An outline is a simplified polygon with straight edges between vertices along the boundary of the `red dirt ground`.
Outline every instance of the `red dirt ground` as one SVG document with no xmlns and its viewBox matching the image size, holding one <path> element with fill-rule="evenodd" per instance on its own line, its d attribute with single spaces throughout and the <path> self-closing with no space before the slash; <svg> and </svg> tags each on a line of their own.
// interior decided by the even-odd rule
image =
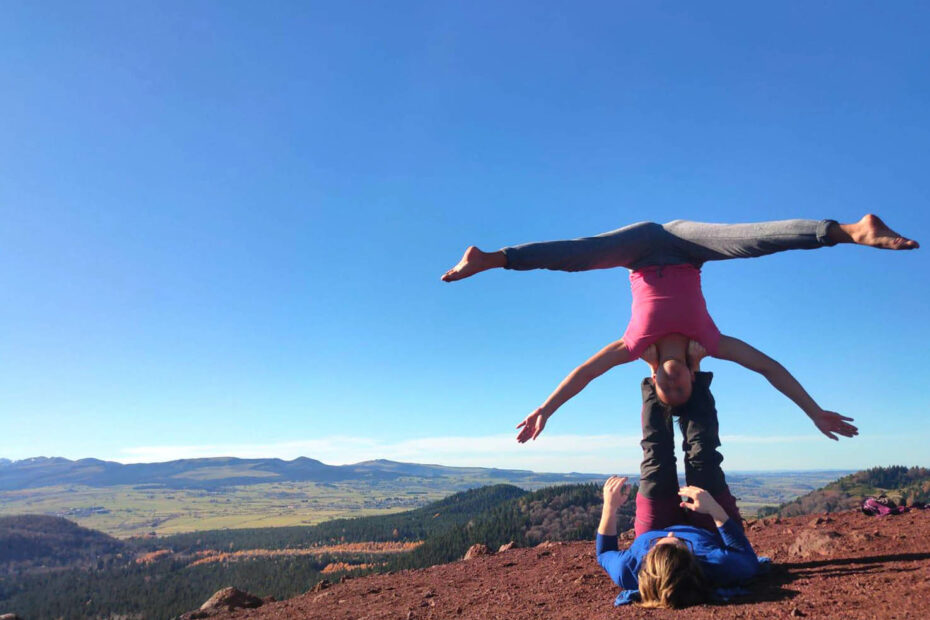
<svg viewBox="0 0 930 620">
<path fill-rule="evenodd" d="M 752 593 L 726 604 L 705 605 L 678 611 L 640 609 L 630 606 L 616 608 L 611 605 L 618 590 L 596 563 L 593 542 L 547 543 L 535 548 L 515 549 L 494 555 L 419 570 L 351 579 L 326 589 L 249 610 L 239 610 L 215 617 L 279 619 L 488 619 L 569 618 L 573 619 L 642 618 L 763 618 L 806 617 L 817 618 L 926 618 L 930 610 L 930 510 L 918 510 L 902 515 L 881 518 L 850 512 L 749 522 L 747 533 L 758 554 L 770 556 L 775 563 L 772 572 L 751 588 Z"/>
</svg>

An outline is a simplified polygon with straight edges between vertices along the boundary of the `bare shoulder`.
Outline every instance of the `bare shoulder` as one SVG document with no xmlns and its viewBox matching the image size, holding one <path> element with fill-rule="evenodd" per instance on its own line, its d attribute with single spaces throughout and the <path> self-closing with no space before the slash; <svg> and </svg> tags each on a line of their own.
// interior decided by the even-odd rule
<svg viewBox="0 0 930 620">
<path fill-rule="evenodd" d="M 603 361 L 612 365 L 622 364 L 630 361 L 629 351 L 624 341 L 621 339 L 610 343 L 600 350 L 595 357 Z"/>
<path fill-rule="evenodd" d="M 622 338 L 611 343 L 604 347 L 603 351 L 618 352 L 622 351 L 626 352 L 628 350 L 625 343 Z"/>
<path fill-rule="evenodd" d="M 735 362 L 757 372 L 765 372 L 776 364 L 771 358 L 747 343 L 739 339 L 722 334 L 718 346 L 717 357 L 721 359 Z"/>
<path fill-rule="evenodd" d="M 737 338 L 721 334 L 717 349 L 717 353 L 714 357 L 727 360 L 732 360 L 736 357 L 743 355 L 749 350 L 755 350 L 745 342 Z"/>
</svg>

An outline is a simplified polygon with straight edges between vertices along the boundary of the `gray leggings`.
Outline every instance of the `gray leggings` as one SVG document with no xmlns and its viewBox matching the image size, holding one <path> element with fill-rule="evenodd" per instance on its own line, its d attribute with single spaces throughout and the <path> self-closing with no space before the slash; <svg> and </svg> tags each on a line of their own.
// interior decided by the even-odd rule
<svg viewBox="0 0 930 620">
<path fill-rule="evenodd" d="M 707 261 L 757 257 L 793 249 L 812 249 L 835 244 L 826 237 L 829 227 L 837 223 L 832 220 L 810 220 L 795 219 L 788 220 L 740 224 L 713 224 L 681 220 L 676 220 L 663 225 L 651 222 L 642 222 L 596 236 L 569 240 L 531 243 L 504 248 L 508 269 L 520 270 L 543 269 L 566 271 L 578 271 L 622 267 L 634 270 L 657 265 L 690 264 L 699 267 Z"/>
</svg>

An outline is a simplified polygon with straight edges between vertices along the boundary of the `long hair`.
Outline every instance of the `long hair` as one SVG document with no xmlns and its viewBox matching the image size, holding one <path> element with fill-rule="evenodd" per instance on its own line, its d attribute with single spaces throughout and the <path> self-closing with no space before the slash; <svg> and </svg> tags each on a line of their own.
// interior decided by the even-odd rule
<svg viewBox="0 0 930 620">
<path fill-rule="evenodd" d="M 699 562 L 691 551 L 676 544 L 660 544 L 653 547 L 645 556 L 638 576 L 639 590 L 641 599 L 640 606 L 650 608 L 665 608 L 678 609 L 702 603 L 707 599 L 708 588 Z"/>
</svg>

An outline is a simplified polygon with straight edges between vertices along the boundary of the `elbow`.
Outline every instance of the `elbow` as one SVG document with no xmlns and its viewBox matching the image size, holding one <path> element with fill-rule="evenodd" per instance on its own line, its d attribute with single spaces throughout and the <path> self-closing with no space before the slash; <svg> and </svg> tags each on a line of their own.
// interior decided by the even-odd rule
<svg viewBox="0 0 930 620">
<path fill-rule="evenodd" d="M 785 368 L 778 362 L 772 359 L 768 359 L 765 363 L 761 364 L 756 370 L 771 382 L 778 377 L 785 374 Z"/>
<path fill-rule="evenodd" d="M 572 380 L 583 385 L 587 384 L 597 376 L 590 368 L 582 366 L 576 369 L 572 374 Z"/>
</svg>

